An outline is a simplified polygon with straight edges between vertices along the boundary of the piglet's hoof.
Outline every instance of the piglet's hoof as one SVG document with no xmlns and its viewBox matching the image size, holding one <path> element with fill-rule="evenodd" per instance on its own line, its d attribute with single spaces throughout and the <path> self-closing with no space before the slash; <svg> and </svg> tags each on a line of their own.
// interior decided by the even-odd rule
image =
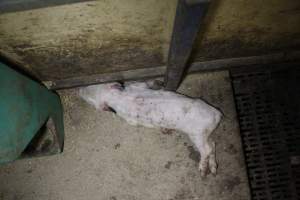
<svg viewBox="0 0 300 200">
<path fill-rule="evenodd" d="M 215 176 L 217 173 L 217 164 L 214 151 L 213 153 L 212 151 L 210 154 L 202 157 L 202 154 L 199 164 L 199 169 L 201 176 L 201 177 L 205 177 L 209 174 L 211 174 Z M 214 147 L 214 142 L 213 145 Z"/>
</svg>

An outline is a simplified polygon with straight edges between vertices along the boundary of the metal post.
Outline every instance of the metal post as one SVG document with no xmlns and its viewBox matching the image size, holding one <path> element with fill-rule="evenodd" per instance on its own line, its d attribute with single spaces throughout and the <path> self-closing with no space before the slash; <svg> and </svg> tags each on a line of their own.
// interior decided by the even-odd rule
<svg viewBox="0 0 300 200">
<path fill-rule="evenodd" d="M 167 72 L 165 76 L 165 90 L 176 90 L 180 83 L 183 75 L 185 71 L 185 67 L 192 50 L 193 44 L 197 35 L 201 22 L 208 8 L 210 0 L 178 0 L 178 2 L 175 19 L 172 37 L 171 40 L 168 58 L 167 68 Z"/>
</svg>

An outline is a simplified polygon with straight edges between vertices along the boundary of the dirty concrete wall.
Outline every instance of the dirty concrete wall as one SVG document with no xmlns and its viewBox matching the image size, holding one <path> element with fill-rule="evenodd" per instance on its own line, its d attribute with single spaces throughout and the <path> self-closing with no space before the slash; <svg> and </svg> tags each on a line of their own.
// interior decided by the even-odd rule
<svg viewBox="0 0 300 200">
<path fill-rule="evenodd" d="M 4 14 L 0 15 L 0 50 L 8 52 L 15 57 L 30 65 L 32 69 L 44 80 L 54 80 L 86 75 L 157 66 L 165 63 L 173 24 L 177 0 L 129 0 L 125 1 L 119 0 L 99 0 L 89 2 Z M 296 49 L 300 46 L 300 0 L 215 0 L 212 4 L 198 37 L 193 55 L 193 60 L 206 60 L 219 58 L 255 55 L 277 51 Z"/>
<path fill-rule="evenodd" d="M 212 58 L 220 58 L 246 56 L 265 54 L 278 51 L 291 50 L 299 49 L 300 43 L 300 0 L 220 0 L 213 1 L 205 21 L 204 28 L 199 34 L 195 51 L 196 59 L 205 60 Z"/>
<path fill-rule="evenodd" d="M 145 0 L 147 1 L 133 0 L 124 1 L 120 0 L 112 0 L 108 1 L 100 0 L 96 1 L 39 9 L 30 11 L 11 13 L 0 15 L 0 38 L 1 48 L 5 50 L 9 49 L 13 53 L 17 54 L 24 62 L 32 64 L 34 69 L 41 75 L 43 79 L 57 79 L 88 74 L 102 73 L 139 67 L 150 67 L 161 63 L 163 59 L 162 48 L 168 44 L 168 31 L 172 26 L 171 22 L 173 17 L 172 10 L 175 10 L 175 1 Z M 166 28 L 170 24 L 170 28 Z"/>
</svg>

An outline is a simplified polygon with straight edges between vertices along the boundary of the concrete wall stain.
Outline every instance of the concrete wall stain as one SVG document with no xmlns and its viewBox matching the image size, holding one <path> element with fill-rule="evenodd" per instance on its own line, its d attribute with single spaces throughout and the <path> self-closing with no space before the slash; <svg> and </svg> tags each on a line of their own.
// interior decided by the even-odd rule
<svg viewBox="0 0 300 200">
<path fill-rule="evenodd" d="M 165 64 L 166 60 L 176 7 L 177 0 L 167 0 L 163 1 L 155 0 L 129 0 L 125 2 L 121 0 L 100 0 L 89 2 L 46 8 L 0 15 L 0 49 L 11 53 L 33 67 L 31 68 L 39 73 L 43 80 L 54 80 L 98 73 L 103 73 L 150 67 Z M 300 49 L 300 1 L 290 0 L 215 0 L 212 4 L 198 37 L 191 61 L 199 60 L 256 55 L 286 50 Z"/>
<path fill-rule="evenodd" d="M 36 67 L 43 79 L 55 80 L 63 78 L 68 78 L 76 76 L 89 75 L 101 73 L 105 73 L 128 70 L 133 67 L 138 68 L 150 67 L 162 65 L 162 56 L 159 52 L 159 47 L 154 47 L 151 49 L 143 47 L 147 43 L 134 38 L 114 38 L 114 40 L 107 41 L 106 43 L 98 47 L 93 47 L 87 46 L 85 42 L 80 43 L 81 45 L 67 43 L 63 46 L 58 46 L 51 48 L 45 48 L 41 49 L 29 46 L 15 46 L 15 51 L 19 56 L 23 57 L 23 62 L 30 63 Z M 21 50 L 25 48 L 30 48 L 25 52 Z M 75 41 L 80 41 L 80 38 Z"/>
</svg>

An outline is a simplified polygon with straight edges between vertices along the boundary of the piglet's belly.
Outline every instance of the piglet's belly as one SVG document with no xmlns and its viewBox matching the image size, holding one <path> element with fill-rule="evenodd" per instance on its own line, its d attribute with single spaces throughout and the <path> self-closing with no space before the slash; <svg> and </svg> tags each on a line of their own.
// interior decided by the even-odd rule
<svg viewBox="0 0 300 200">
<path fill-rule="evenodd" d="M 163 101 L 145 101 L 141 104 L 137 103 L 133 101 L 122 102 L 123 106 L 116 110 L 117 114 L 132 124 L 141 125 L 148 127 L 161 127 L 171 129 L 178 129 L 186 132 L 193 131 L 198 131 L 204 127 L 212 121 L 213 117 L 213 112 L 209 112 L 209 108 L 202 108 L 197 104 L 188 102 L 175 101 L 171 102 L 161 100 Z"/>
</svg>

